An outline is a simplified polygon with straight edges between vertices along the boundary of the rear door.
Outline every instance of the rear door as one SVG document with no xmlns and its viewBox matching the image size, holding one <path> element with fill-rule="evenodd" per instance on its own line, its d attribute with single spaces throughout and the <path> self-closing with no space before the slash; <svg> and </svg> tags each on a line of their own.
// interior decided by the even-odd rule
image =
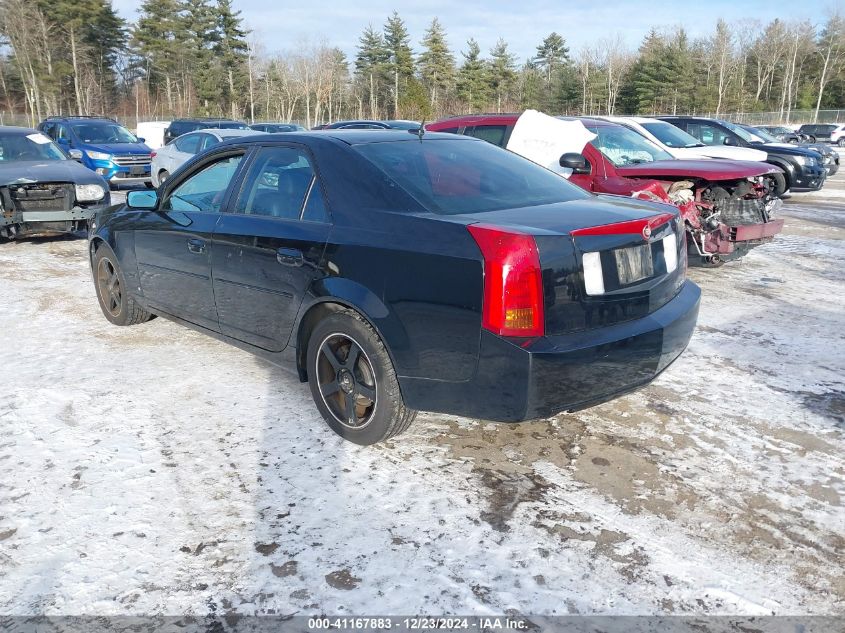
<svg viewBox="0 0 845 633">
<path fill-rule="evenodd" d="M 279 352 L 287 346 L 295 319 L 305 293 L 313 279 L 320 273 L 321 261 L 330 230 L 329 216 L 320 182 L 311 155 L 301 146 L 275 145 L 262 148 L 252 159 L 231 213 L 224 214 L 214 232 L 212 251 L 213 286 L 221 332 L 236 339 L 270 351 Z"/>
<path fill-rule="evenodd" d="M 167 181 L 157 210 L 146 215 L 143 227 L 135 231 L 135 249 L 142 291 L 151 306 L 206 328 L 218 330 L 218 323 L 211 279 L 211 244 L 213 230 L 219 219 L 221 209 L 226 201 L 228 189 L 238 172 L 245 150 L 240 147 L 228 152 L 214 155 L 178 178 Z"/>
</svg>

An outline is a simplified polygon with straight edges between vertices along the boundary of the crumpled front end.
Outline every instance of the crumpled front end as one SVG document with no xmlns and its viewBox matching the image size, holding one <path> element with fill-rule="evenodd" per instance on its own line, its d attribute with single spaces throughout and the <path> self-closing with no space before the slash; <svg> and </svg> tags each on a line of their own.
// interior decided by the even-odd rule
<svg viewBox="0 0 845 633">
<path fill-rule="evenodd" d="M 773 217 L 782 206 L 782 201 L 774 195 L 776 183 L 761 176 L 731 183 L 698 183 L 688 180 L 666 183 L 653 181 L 632 195 L 638 198 L 672 203 L 680 209 L 687 231 L 690 265 L 718 266 L 727 261 L 742 257 L 754 247 L 772 240 L 782 230 L 784 221 Z"/>
<path fill-rule="evenodd" d="M 0 186 L 0 237 L 11 239 L 41 235 L 71 233 L 84 229 L 97 212 L 109 206 L 110 200 L 108 190 L 100 200 L 89 202 L 77 202 L 75 183 L 59 183 L 23 183 Z"/>
</svg>

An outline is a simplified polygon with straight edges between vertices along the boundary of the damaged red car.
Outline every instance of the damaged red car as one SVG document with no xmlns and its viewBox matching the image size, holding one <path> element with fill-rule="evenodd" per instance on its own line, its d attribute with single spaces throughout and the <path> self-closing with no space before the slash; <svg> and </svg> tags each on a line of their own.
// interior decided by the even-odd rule
<svg viewBox="0 0 845 633">
<path fill-rule="evenodd" d="M 736 161 L 717 159 L 679 160 L 635 132 L 617 124 L 592 118 L 558 119 L 528 110 L 525 114 L 477 115 L 453 117 L 427 125 L 426 130 L 462 134 L 480 138 L 511 150 L 559 172 L 584 189 L 595 193 L 620 195 L 671 203 L 680 209 L 687 230 L 690 265 L 716 266 L 743 256 L 753 247 L 772 240 L 782 230 L 783 220 L 773 218 L 782 202 L 775 194 L 777 167 L 762 162 Z"/>
</svg>

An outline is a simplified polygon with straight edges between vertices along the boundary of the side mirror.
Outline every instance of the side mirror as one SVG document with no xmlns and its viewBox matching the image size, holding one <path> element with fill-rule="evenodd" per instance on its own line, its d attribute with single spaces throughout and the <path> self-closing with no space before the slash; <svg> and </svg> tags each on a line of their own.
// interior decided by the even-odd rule
<svg viewBox="0 0 845 633">
<path fill-rule="evenodd" d="M 68 154 L 71 159 L 81 162 L 83 158 L 83 154 L 81 150 L 77 149 L 69 149 Z"/>
<path fill-rule="evenodd" d="M 726 136 L 723 142 L 724 145 L 729 146 L 738 146 L 739 144 L 736 140 L 736 139 L 731 136 Z"/>
<path fill-rule="evenodd" d="M 141 137 L 136 137 L 138 143 L 145 143 L 145 138 Z"/>
<path fill-rule="evenodd" d="M 158 201 L 158 196 L 156 191 L 152 190 L 147 190 L 145 191 L 131 191 L 128 193 L 126 201 L 128 206 L 133 209 L 142 209 L 151 210 L 156 208 Z"/>
<path fill-rule="evenodd" d="M 590 165 L 586 159 L 581 153 L 570 152 L 562 155 L 559 160 L 560 167 L 562 167 L 571 169 L 573 175 L 578 174 L 588 174 L 592 171 Z"/>
</svg>

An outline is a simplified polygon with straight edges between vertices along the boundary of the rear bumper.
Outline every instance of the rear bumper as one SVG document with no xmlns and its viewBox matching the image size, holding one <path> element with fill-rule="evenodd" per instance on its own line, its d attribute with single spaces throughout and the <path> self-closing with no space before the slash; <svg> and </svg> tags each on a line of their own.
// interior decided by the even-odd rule
<svg viewBox="0 0 845 633">
<path fill-rule="evenodd" d="M 406 402 L 410 407 L 496 421 L 515 422 L 546 417 L 564 411 L 575 411 L 607 401 L 649 383 L 681 354 L 688 344 L 696 325 L 701 293 L 697 285 L 688 280 L 676 297 L 646 317 L 612 326 L 574 334 L 545 337 L 526 341 L 504 339 L 482 330 L 479 363 L 476 374 L 470 381 L 458 383 L 416 378 L 400 378 L 400 385 Z"/>
</svg>

